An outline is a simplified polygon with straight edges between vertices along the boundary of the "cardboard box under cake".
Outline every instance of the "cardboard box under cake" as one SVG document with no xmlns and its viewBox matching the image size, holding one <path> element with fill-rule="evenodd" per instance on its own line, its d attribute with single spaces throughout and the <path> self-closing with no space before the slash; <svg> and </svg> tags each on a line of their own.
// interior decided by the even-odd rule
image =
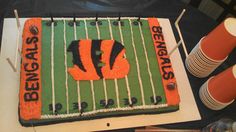
<svg viewBox="0 0 236 132">
<path fill-rule="evenodd" d="M 14 18 L 8 18 L 4 20 L 2 42 L 2 46 L 0 60 L 0 66 L 1 70 L 0 79 L 1 88 L 0 90 L 1 104 L 5 107 L 0 107 L 1 113 L 0 112 L 1 117 L 0 122 L 1 126 L 0 128 L 4 131 L 34 131 L 34 129 L 37 131 L 50 131 L 57 130 L 55 131 L 92 130 L 106 130 L 124 128 L 144 126 L 150 125 L 165 124 L 190 121 L 197 120 L 201 119 L 198 109 L 193 96 L 192 92 L 181 57 L 179 52 L 177 49 L 170 57 L 178 88 L 179 95 L 180 97 L 179 110 L 174 112 L 170 112 L 154 114 L 143 114 L 143 112 L 138 112 L 142 114 L 135 115 L 129 114 L 124 116 L 123 114 L 116 116 L 111 116 L 100 118 L 93 119 L 89 120 L 84 120 L 54 124 L 49 125 L 45 125 L 33 127 L 23 127 L 19 122 L 18 108 L 19 102 L 20 73 L 20 63 L 17 63 L 17 72 L 13 72 L 6 59 L 9 58 L 14 61 L 16 48 L 17 37 L 19 36 L 19 49 L 21 49 L 22 43 L 22 38 L 21 38 L 23 26 L 18 33 L 16 22 Z M 170 24 L 169 19 L 159 18 L 158 19 L 163 32 L 167 48 L 168 52 L 176 45 L 176 41 Z M 54 114 L 57 105 L 52 103 L 50 109 L 42 110 L 43 112 L 51 114 L 50 112 Z M 142 100 L 143 95 L 138 98 L 139 103 L 143 101 L 143 102 L 148 103 L 145 99 Z M 22 17 L 20 20 L 21 25 L 23 25 L 27 19 Z M 60 39 L 55 39 L 54 41 L 63 43 L 63 38 Z M 60 22 L 58 24 L 63 27 L 63 21 Z M 55 51 L 61 47 L 56 47 L 54 53 L 59 51 Z M 133 20 L 137 18 L 125 18 L 128 19 Z M 115 101 L 119 104 L 118 97 Z M 110 35 L 109 37 L 116 37 L 114 32 L 114 36 Z M 132 93 L 132 81 L 131 83 L 131 95 Z M 100 105 L 94 105 L 94 107 L 100 107 Z M 35 35 L 37 30 L 34 30 L 33 32 Z M 20 58 L 18 55 L 18 62 L 20 62 Z M 140 108 L 134 105 L 133 108 Z M 75 40 L 77 37 L 72 35 Z M 105 28 L 101 28 L 101 30 L 105 30 Z M 56 115 L 50 117 L 58 117 Z M 135 31 L 134 35 L 138 34 Z M 131 65 L 134 62 L 130 61 Z M 109 94 L 104 100 L 109 97 Z M 69 106 L 68 108 L 64 110 L 69 110 Z M 47 117 L 45 113 L 45 116 L 40 117 Z M 57 18 L 53 19 L 57 21 Z M 116 32 L 119 34 L 116 30 L 113 31 Z M 138 31 L 138 29 L 133 29 Z M 80 108 L 82 106 L 77 106 Z M 129 53 L 126 55 L 129 56 Z M 129 102 L 129 99 L 126 100 Z M 124 25 L 126 24 L 124 21 Z M 101 34 L 105 32 L 101 32 Z M 50 36 L 50 34 L 46 36 Z M 54 37 L 58 37 L 57 35 Z M 49 49 L 51 48 L 49 45 Z M 118 80 L 118 84 L 120 83 Z"/>
</svg>

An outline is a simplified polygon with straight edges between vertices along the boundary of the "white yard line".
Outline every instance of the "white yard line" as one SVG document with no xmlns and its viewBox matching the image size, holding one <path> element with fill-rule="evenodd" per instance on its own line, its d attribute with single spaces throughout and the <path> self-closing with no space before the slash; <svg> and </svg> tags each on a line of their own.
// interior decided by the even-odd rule
<svg viewBox="0 0 236 132">
<path fill-rule="evenodd" d="M 153 95 L 154 103 L 158 103 L 156 101 L 156 96 L 155 89 L 152 77 L 152 74 L 150 69 L 150 65 L 148 57 L 146 48 L 143 34 L 141 27 L 140 21 L 139 23 L 138 21 L 139 25 L 139 30 L 141 35 L 142 43 L 144 50 L 146 61 L 148 69 L 147 68 L 149 75 L 149 77 L 151 84 Z"/>
<path fill-rule="evenodd" d="M 102 109 L 96 110 L 96 106 L 94 88 L 93 80 L 90 80 L 92 97 L 93 99 L 93 110 L 88 112 L 80 113 L 72 113 L 53 115 L 42 115 L 41 118 L 43 119 L 58 118 L 62 118 L 80 116 L 88 116 L 93 115 L 99 113 L 111 112 L 116 111 L 140 110 L 143 109 L 155 109 L 169 106 L 167 104 L 151 105 L 145 105 L 143 86 L 140 73 L 139 63 L 138 61 L 136 48 L 134 42 L 134 37 L 131 19 L 127 19 L 129 20 L 131 35 L 131 39 L 134 52 L 135 56 L 137 72 L 138 72 L 138 77 L 142 99 L 142 105 L 140 106 L 126 107 L 120 107 L 118 86 L 117 81 L 117 79 L 114 79 L 115 83 L 116 95 L 118 108 L 114 108 Z M 148 70 L 149 75 L 151 82 L 153 94 L 154 98 L 155 96 L 155 91 L 153 83 L 152 76 L 150 69 L 149 62 L 145 45 L 145 42 L 141 26 L 139 23 L 139 28 L 140 32 L 146 59 Z M 53 62 L 53 57 L 54 37 L 54 23 L 52 23 L 52 32 L 51 49 L 52 69 L 52 73 L 54 73 L 53 68 L 54 67 Z M 125 76 L 129 101 L 130 104 L 132 104 L 131 98 L 131 94 L 129 85 L 129 81 L 127 76 Z M 122 31 L 121 24 L 119 21 L 118 26 L 121 39 L 121 43 L 124 44 L 124 41 Z M 85 28 L 86 39 L 90 39 L 88 37 L 88 32 L 86 20 L 90 20 L 88 19 L 82 19 L 80 20 L 84 20 Z M 111 23 L 109 18 L 107 18 L 107 19 L 109 23 L 109 27 L 110 35 L 111 39 L 113 39 L 113 35 L 111 27 Z M 65 31 L 66 33 L 65 24 L 65 18 L 64 23 L 64 46 L 66 46 L 66 41 Z M 107 84 L 104 84 L 105 80 L 103 80 L 104 90 L 106 100 L 107 100 L 106 85 Z M 54 92 L 53 93 L 53 113 L 55 109 L 55 97 Z M 98 26 L 96 22 L 96 26 L 98 34 L 98 39 L 100 39 L 100 31 Z M 77 39 L 76 34 L 76 25 L 74 24 L 74 34 L 75 39 Z M 52 81 L 53 91 L 54 91 L 54 74 L 52 74 Z M 80 92 L 78 89 L 78 102 L 80 102 Z M 81 108 L 81 103 L 77 103 L 79 104 L 79 108 Z M 79 85 L 79 81 L 77 81 L 77 86 Z M 69 108 L 69 104 L 67 109 L 68 110 Z M 68 98 L 68 94 L 67 92 L 67 96 Z M 126 55 L 123 56 L 126 57 Z M 65 64 L 66 66 L 66 61 Z M 68 85 L 67 88 L 68 90 Z M 67 102 L 68 104 L 68 99 Z"/>
<path fill-rule="evenodd" d="M 134 42 L 133 30 L 131 20 L 129 19 L 130 28 L 131 32 L 131 34 L 132 38 L 131 36 L 132 44 L 134 51 L 136 63 L 137 72 L 138 74 L 138 78 L 140 86 L 140 88 L 142 99 L 142 104 L 145 105 L 144 94 L 143 90 L 143 86 L 140 73 L 139 62 L 137 57 L 137 53 L 136 48 Z"/>
<path fill-rule="evenodd" d="M 105 98 L 105 102 L 107 106 L 108 102 L 107 90 L 105 78 L 102 79 L 103 81 L 104 92 Z"/>
<path fill-rule="evenodd" d="M 81 100 L 80 89 L 80 85 L 79 81 L 76 81 L 77 85 L 77 89 L 78 99 L 78 108 L 80 112 L 81 110 Z M 73 25 L 74 31 L 74 40 L 77 40 L 77 33 L 76 24 L 74 21 Z"/>
<path fill-rule="evenodd" d="M 129 104 L 132 104 L 131 95 L 129 84 L 129 81 L 127 76 L 126 74 L 125 79 L 127 87 L 127 91 L 128 95 Z M 122 33 L 120 20 L 118 23 L 119 31 L 121 39 L 121 42 L 124 46 L 123 34 Z M 123 56 L 126 58 L 126 55 Z"/>
<path fill-rule="evenodd" d="M 54 22 L 52 22 L 51 25 L 51 74 L 52 88 L 52 103 L 53 115 L 55 112 L 55 91 L 54 84 L 55 86 L 54 81 Z"/>
<path fill-rule="evenodd" d="M 78 108 L 81 113 L 81 108 L 82 110 L 81 105 L 81 100 L 80 87 L 79 81 L 76 81 L 77 85 L 77 89 L 78 99 Z"/>
<path fill-rule="evenodd" d="M 110 18 L 107 18 L 109 26 L 110 37 L 113 41 L 114 37 L 113 39 L 113 34 L 111 25 Z"/>
<path fill-rule="evenodd" d="M 90 80 L 91 90 L 93 102 L 93 110 L 96 110 L 96 105 L 95 96 L 94 89 L 93 80 Z M 85 29 L 86 39 L 89 39 L 88 35 L 88 31 L 87 26 L 86 19 L 84 19 L 84 23 Z"/>
<path fill-rule="evenodd" d="M 107 90 L 105 78 L 101 79 L 103 80 L 103 86 L 104 90 L 105 100 L 106 106 L 108 103 L 108 101 Z M 98 21 L 96 21 L 96 26 L 98 38 L 100 40 L 101 39 L 100 34 L 99 26 L 98 25 Z"/>
<path fill-rule="evenodd" d="M 87 23 L 85 19 L 84 20 L 85 31 L 86 39 L 89 39 L 88 34 Z"/>
<path fill-rule="evenodd" d="M 74 40 L 77 40 L 77 33 L 76 24 L 77 23 L 73 22 L 74 34 Z"/>
<path fill-rule="evenodd" d="M 117 103 L 117 107 L 120 108 L 119 94 L 119 92 L 118 88 L 119 90 L 118 85 L 117 78 L 114 79 L 115 85 L 116 95 Z M 107 17 L 109 25 L 110 37 L 113 41 L 114 38 L 113 37 L 113 34 L 111 26 L 110 19 L 108 18 Z"/>
<path fill-rule="evenodd" d="M 96 27 L 98 39 L 102 38 L 100 36 L 100 29 L 99 31 L 98 21 L 94 22 L 96 23 Z"/>
<path fill-rule="evenodd" d="M 66 38 L 66 24 L 65 20 L 63 20 L 64 24 L 64 54 L 65 64 L 64 62 L 65 70 L 65 81 L 66 95 L 67 110 L 67 114 L 69 114 L 69 102 L 68 87 L 68 75 L 67 70 L 68 72 L 67 65 L 67 53 Z"/>
<path fill-rule="evenodd" d="M 94 87 L 93 82 L 94 81 L 90 80 L 91 88 L 92 97 L 93 101 L 93 110 L 96 110 L 96 105 L 95 98 Z"/>
</svg>

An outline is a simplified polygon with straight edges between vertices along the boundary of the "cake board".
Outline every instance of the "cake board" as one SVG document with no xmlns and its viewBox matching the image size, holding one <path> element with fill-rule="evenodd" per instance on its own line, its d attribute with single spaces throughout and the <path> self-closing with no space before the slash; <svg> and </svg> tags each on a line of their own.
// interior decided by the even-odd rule
<svg viewBox="0 0 236 132">
<path fill-rule="evenodd" d="M 35 131 L 51 131 L 55 130 L 60 131 L 85 130 L 103 130 L 124 128 L 133 127 L 152 125 L 174 123 L 179 122 L 183 122 L 201 119 L 198 109 L 195 102 L 189 82 L 181 58 L 180 54 L 177 49 L 171 56 L 172 64 L 176 75 L 181 102 L 180 105 L 180 110 L 175 112 L 169 113 L 149 115 L 142 115 L 122 117 L 105 118 L 87 121 L 79 121 L 45 126 L 35 127 Z M 14 60 L 15 50 L 16 52 L 17 31 L 17 27 L 15 19 L 9 18 L 4 20 L 3 34 L 2 39 L 2 48 L 0 62 L 0 66 L 1 70 L 0 79 L 1 88 L 0 90 L 1 98 L 1 102 L 4 107 L 1 107 L 1 117 L 0 122 L 2 126 L 0 127 L 4 130 L 17 131 L 34 131 L 33 127 L 27 128 L 21 126 L 18 121 L 18 101 L 19 79 L 19 64 L 17 67 L 17 71 L 15 74 L 5 59 L 8 57 L 12 60 Z M 167 47 L 168 51 L 175 47 L 176 43 L 171 27 L 170 23 L 168 19 L 158 19 L 160 23 L 163 28 L 164 35 L 166 39 Z M 20 18 L 21 25 L 24 25 L 25 18 Z M 21 43 L 19 48 L 21 50 Z M 21 42 L 21 36 L 19 41 Z M 19 61 L 21 59 L 18 57 Z"/>
</svg>

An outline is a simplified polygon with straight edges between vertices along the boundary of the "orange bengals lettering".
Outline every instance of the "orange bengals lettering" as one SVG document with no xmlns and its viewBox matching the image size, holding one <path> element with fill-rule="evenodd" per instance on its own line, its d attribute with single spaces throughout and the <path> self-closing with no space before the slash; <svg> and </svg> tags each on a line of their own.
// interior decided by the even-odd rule
<svg viewBox="0 0 236 132">
<path fill-rule="evenodd" d="M 122 78 L 126 76 L 128 74 L 130 66 L 126 58 L 124 58 L 125 50 L 124 46 L 120 43 L 114 40 L 78 40 L 76 41 L 72 41 L 70 45 L 67 50 L 69 51 L 67 52 L 72 52 L 73 58 L 73 62 L 74 66 L 70 68 L 68 68 L 68 72 L 71 74 L 75 81 L 76 80 L 98 80 L 102 78 L 109 79 Z"/>
</svg>

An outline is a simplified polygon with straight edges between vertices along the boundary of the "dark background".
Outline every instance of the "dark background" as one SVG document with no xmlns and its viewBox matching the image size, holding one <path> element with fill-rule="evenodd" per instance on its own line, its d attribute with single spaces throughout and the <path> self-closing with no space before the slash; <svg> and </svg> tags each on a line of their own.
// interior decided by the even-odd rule
<svg viewBox="0 0 236 132">
<path fill-rule="evenodd" d="M 3 18 L 14 17 L 13 10 L 16 9 L 18 10 L 19 17 L 51 17 L 49 16 L 57 17 L 61 16 L 66 17 L 70 17 L 75 16 L 80 17 L 91 16 L 95 16 L 97 12 L 99 17 L 110 16 L 117 17 L 119 12 L 121 16 L 133 16 L 150 17 L 154 16 L 158 17 L 169 18 L 171 22 L 177 41 L 180 40 L 173 24 L 176 19 L 184 8 L 187 10 L 180 22 L 180 26 L 188 51 L 189 52 L 201 38 L 214 28 L 218 24 L 214 19 L 210 18 L 196 9 L 177 0 L 144 0 L 140 1 L 136 0 L 49 0 L 0 0 L 0 41 L 2 36 Z M 200 112 L 202 119 L 201 121 L 196 121 L 185 123 L 181 123 L 166 125 L 162 125 L 162 127 L 171 128 L 185 128 L 198 129 L 203 127 L 212 122 L 222 118 L 230 118 L 236 120 L 236 104 L 235 102 L 226 108 L 222 110 L 218 111 L 213 111 L 205 107 L 200 100 L 198 95 L 198 91 L 200 87 L 208 78 L 199 79 L 187 73 L 189 78 L 192 89 Z M 220 72 L 235 64 L 236 60 L 236 51 L 234 50 L 227 59 L 215 72 L 210 75 L 215 75 Z M 179 49 L 184 61 L 185 59 L 181 45 Z M 132 131 L 134 129 L 127 129 Z"/>
</svg>

